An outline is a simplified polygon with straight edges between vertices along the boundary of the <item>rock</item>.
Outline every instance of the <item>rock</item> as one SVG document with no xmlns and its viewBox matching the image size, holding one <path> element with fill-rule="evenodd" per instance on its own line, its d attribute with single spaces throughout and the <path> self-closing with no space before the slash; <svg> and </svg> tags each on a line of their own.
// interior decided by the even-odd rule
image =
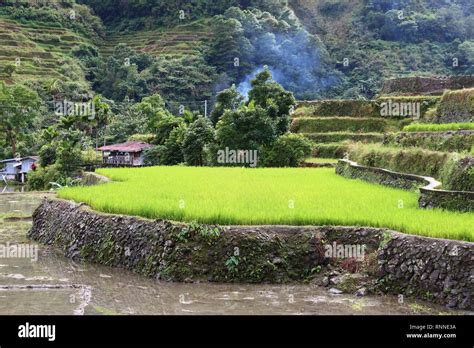
<svg viewBox="0 0 474 348">
<path fill-rule="evenodd" d="M 284 263 L 283 262 L 283 260 L 281 258 L 277 257 L 275 257 L 272 261 L 272 263 L 275 265 Z"/>
<path fill-rule="evenodd" d="M 431 273 L 430 278 L 431 281 L 436 281 L 438 278 L 440 272 L 438 271 L 440 270 L 435 270 Z"/>
<path fill-rule="evenodd" d="M 365 296 L 366 296 L 368 292 L 367 288 L 363 287 L 359 289 L 358 289 L 355 294 L 355 295 L 360 297 Z"/>
<path fill-rule="evenodd" d="M 329 285 L 330 281 L 329 282 L 329 277 L 324 277 L 322 280 L 322 282 L 323 286 L 327 287 Z"/>
<path fill-rule="evenodd" d="M 344 293 L 340 290 L 335 288 L 331 288 L 327 291 L 329 291 L 329 293 L 334 294 L 340 294 Z"/>
</svg>

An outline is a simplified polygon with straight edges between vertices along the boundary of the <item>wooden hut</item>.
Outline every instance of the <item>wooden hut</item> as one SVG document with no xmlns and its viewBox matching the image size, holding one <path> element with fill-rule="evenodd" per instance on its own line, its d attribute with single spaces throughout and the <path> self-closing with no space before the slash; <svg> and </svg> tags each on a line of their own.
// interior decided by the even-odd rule
<svg viewBox="0 0 474 348">
<path fill-rule="evenodd" d="M 109 166 L 140 166 L 144 165 L 144 150 L 151 148 L 153 145 L 144 142 L 136 141 L 130 141 L 125 143 L 103 146 L 97 149 L 102 152 L 103 164 Z"/>
</svg>

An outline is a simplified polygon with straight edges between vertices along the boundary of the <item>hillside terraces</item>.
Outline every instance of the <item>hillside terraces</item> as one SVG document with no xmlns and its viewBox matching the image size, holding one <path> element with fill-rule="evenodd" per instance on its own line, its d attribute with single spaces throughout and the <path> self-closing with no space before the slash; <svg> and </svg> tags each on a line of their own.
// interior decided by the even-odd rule
<svg viewBox="0 0 474 348">
<path fill-rule="evenodd" d="M 106 57 L 112 54 L 115 46 L 122 43 L 140 52 L 146 52 L 156 56 L 161 55 L 169 57 L 180 57 L 184 55 L 191 55 L 198 54 L 200 49 L 205 41 L 209 39 L 210 34 L 208 28 L 200 22 L 196 22 L 188 25 L 178 26 L 169 29 L 165 28 L 161 28 L 156 30 L 144 31 L 139 31 L 131 33 L 109 32 L 106 40 L 100 49 L 101 53 Z"/>
<path fill-rule="evenodd" d="M 355 100 L 327 100 L 319 102 L 302 102 L 294 112 L 292 122 L 290 128 L 292 132 L 303 134 L 315 143 L 315 147 L 313 153 L 313 157 L 336 158 L 343 158 L 346 147 L 350 142 L 377 143 L 382 143 L 384 137 L 384 133 L 400 130 L 403 126 L 411 122 L 411 118 L 395 118 L 381 117 L 374 102 Z"/>
<path fill-rule="evenodd" d="M 91 43 L 89 40 L 81 36 L 70 30 L 51 26 L 44 26 L 37 23 L 30 23 L 26 22 L 22 23 L 12 21 L 6 18 L 0 17 L 0 45 L 2 49 L 0 56 L 0 79 L 8 82 L 19 81 L 24 82 L 28 80 L 32 80 L 58 78 L 63 80 L 80 81 L 85 82 L 83 71 L 77 62 L 68 56 L 73 47 L 81 43 Z M 15 71 L 11 77 L 5 70 L 6 65 L 12 65 L 16 66 Z M 16 64 L 19 58 L 20 65 Z"/>
</svg>

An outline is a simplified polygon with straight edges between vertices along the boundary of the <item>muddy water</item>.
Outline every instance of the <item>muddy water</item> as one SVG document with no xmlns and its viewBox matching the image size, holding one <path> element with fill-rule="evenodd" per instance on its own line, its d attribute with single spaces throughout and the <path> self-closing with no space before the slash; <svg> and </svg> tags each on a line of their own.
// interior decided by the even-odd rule
<svg viewBox="0 0 474 348">
<path fill-rule="evenodd" d="M 196 283 L 192 284 L 180 283 L 170 283 L 149 279 L 124 270 L 89 264 L 76 263 L 63 257 L 53 248 L 36 244 L 26 238 L 26 233 L 31 224 L 31 219 L 27 218 L 39 203 L 43 194 L 24 193 L 0 195 L 0 244 L 26 243 L 31 247 L 39 248 L 36 262 L 33 252 L 22 258 L 0 258 L 0 314 L 188 314 L 421 314 L 425 313 L 438 314 L 466 314 L 459 311 L 449 311 L 443 307 L 407 300 L 400 304 L 396 296 L 376 296 L 358 297 L 350 295 L 338 295 L 330 294 L 327 289 L 313 285 L 261 285 Z"/>
<path fill-rule="evenodd" d="M 27 191 L 26 186 L 22 185 L 7 185 L 1 186 L 3 184 L 1 180 L 0 179 L 0 194 L 3 193 L 22 192 L 22 193 Z"/>
</svg>

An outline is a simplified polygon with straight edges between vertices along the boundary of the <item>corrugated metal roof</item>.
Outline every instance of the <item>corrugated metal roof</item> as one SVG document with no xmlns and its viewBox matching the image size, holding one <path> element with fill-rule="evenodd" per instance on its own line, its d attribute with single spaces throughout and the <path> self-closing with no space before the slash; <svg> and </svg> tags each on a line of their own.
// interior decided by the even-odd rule
<svg viewBox="0 0 474 348">
<path fill-rule="evenodd" d="M 123 143 L 111 145 L 103 146 L 97 149 L 100 151 L 108 151 L 129 152 L 140 152 L 146 149 L 153 147 L 153 145 L 144 142 L 136 141 L 131 141 Z"/>
<path fill-rule="evenodd" d="M 38 161 L 39 160 L 39 156 L 25 156 L 27 157 L 18 158 L 14 158 L 2 160 L 0 162 L 1 163 L 11 162 L 22 161 L 26 159 L 32 159 L 36 161 Z"/>
</svg>

